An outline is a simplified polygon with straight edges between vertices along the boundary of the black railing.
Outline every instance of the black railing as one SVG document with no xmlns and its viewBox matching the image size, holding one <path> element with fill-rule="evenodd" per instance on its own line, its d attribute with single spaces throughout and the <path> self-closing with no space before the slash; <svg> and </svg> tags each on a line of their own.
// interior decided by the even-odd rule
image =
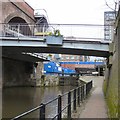
<svg viewBox="0 0 120 120">
<path fill-rule="evenodd" d="M 56 114 L 54 114 L 54 116 L 50 119 L 54 119 L 61 120 L 63 118 L 67 118 L 69 120 L 71 119 L 72 112 L 78 111 L 77 110 L 77 105 L 79 108 L 81 104 L 85 99 L 88 95 L 92 87 L 92 81 L 89 82 L 80 86 L 61 95 L 57 95 L 59 96 L 55 98 L 46 103 L 41 103 L 39 107 L 38 105 L 37 107 L 32 109 L 17 116 L 10 120 L 16 120 L 24 117 L 32 113 L 37 110 L 39 110 L 39 120 L 45 120 L 47 118 L 46 115 L 47 112 L 45 111 L 47 110 L 46 107 L 50 104 L 56 101 L 57 101 L 55 107 L 54 105 L 54 109 L 57 108 L 56 110 Z M 66 103 L 63 102 L 66 101 Z"/>
</svg>

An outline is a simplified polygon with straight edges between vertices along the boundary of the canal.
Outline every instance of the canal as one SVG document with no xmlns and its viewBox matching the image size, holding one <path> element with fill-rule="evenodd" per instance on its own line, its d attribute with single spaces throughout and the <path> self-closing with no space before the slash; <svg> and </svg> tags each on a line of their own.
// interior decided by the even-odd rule
<svg viewBox="0 0 120 120">
<path fill-rule="evenodd" d="M 56 87 L 22 87 L 4 88 L 3 91 L 3 97 L 2 103 L 3 107 L 3 118 L 12 118 L 18 115 L 35 107 L 40 105 L 40 103 L 45 103 L 56 97 L 60 94 L 62 94 L 69 91 L 70 90 L 75 88 L 75 86 L 58 86 Z M 46 111 L 47 109 L 47 112 L 46 117 L 51 118 L 55 112 L 56 103 L 57 101 L 53 102 L 52 101 L 51 105 L 47 106 Z M 33 113 L 28 116 L 25 117 L 29 118 L 38 118 L 39 116 L 39 110 Z M 65 97 L 64 101 L 66 99 Z"/>
</svg>

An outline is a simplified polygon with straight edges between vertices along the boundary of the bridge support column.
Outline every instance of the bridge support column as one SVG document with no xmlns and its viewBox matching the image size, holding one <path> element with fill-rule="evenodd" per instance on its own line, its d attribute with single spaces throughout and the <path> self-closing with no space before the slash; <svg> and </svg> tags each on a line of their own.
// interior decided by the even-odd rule
<svg viewBox="0 0 120 120">
<path fill-rule="evenodd" d="M 33 68 L 33 64 L 32 62 L 28 62 L 16 60 L 7 58 L 3 58 L 2 61 L 2 72 L 3 76 L 2 81 L 3 87 L 7 87 L 20 86 L 33 86 L 34 84 L 34 80 L 33 82 L 30 75 L 32 74 Z"/>
<path fill-rule="evenodd" d="M 38 64 L 37 62 L 35 66 L 34 64 L 34 72 L 33 70 L 34 74 L 34 77 L 33 77 L 35 81 L 35 86 L 42 86 L 42 82 L 44 86 L 45 79 L 44 78 L 46 77 L 42 77 L 43 75 L 42 76 L 43 72 L 42 74 L 43 70 L 44 67 L 43 62 L 38 62 Z"/>
</svg>

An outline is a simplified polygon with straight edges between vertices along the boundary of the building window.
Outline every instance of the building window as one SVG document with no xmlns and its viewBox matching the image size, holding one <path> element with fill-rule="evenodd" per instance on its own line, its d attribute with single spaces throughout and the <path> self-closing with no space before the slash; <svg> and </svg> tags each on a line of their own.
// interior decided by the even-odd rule
<svg viewBox="0 0 120 120">
<path fill-rule="evenodd" d="M 83 61 L 83 56 L 80 56 L 80 61 Z"/>
<path fill-rule="evenodd" d="M 67 61 L 69 58 L 69 56 L 66 56 Z"/>
<path fill-rule="evenodd" d="M 110 34 L 110 31 L 105 31 L 105 35 Z"/>
<path fill-rule="evenodd" d="M 79 56 L 76 56 L 76 59 L 79 60 Z"/>
<path fill-rule="evenodd" d="M 84 56 L 84 61 L 87 62 L 87 56 Z"/>
<path fill-rule="evenodd" d="M 71 56 L 71 60 L 74 60 L 74 56 Z"/>
<path fill-rule="evenodd" d="M 64 57 L 61 57 L 61 60 L 64 60 Z"/>
</svg>

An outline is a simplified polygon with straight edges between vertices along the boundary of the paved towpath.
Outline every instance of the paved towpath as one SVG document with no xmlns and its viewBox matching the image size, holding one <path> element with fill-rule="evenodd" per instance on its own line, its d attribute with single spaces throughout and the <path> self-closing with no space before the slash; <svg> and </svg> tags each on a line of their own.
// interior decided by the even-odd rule
<svg viewBox="0 0 120 120">
<path fill-rule="evenodd" d="M 105 118 L 109 117 L 107 115 L 107 109 L 103 93 L 102 89 L 103 81 L 103 77 L 99 76 L 83 76 L 82 78 L 86 80 L 86 81 L 93 80 L 93 87 L 92 94 L 90 96 L 81 107 L 78 107 L 77 113 L 76 113 L 72 116 L 75 118 Z"/>
</svg>

